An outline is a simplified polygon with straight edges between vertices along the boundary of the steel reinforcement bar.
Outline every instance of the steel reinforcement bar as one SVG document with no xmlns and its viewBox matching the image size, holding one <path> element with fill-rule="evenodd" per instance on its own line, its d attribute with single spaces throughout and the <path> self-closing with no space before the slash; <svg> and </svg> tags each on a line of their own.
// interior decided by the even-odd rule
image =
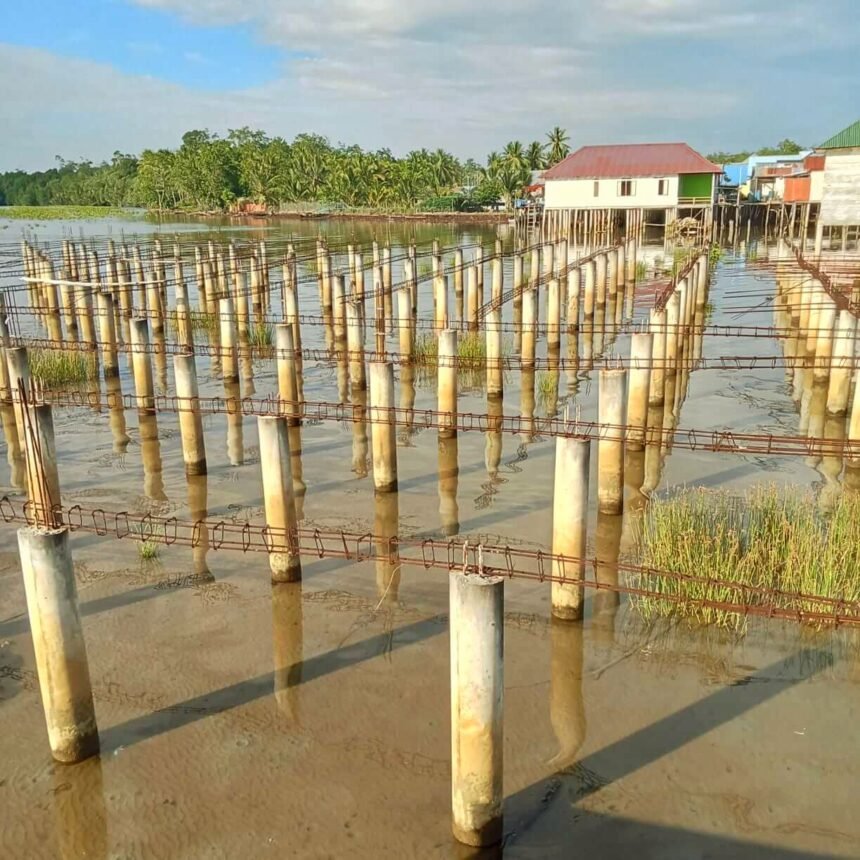
<svg viewBox="0 0 860 860">
<path fill-rule="evenodd" d="M 456 412 L 399 407 L 383 408 L 357 404 L 323 401 L 287 401 L 274 396 L 263 398 L 201 397 L 193 401 L 169 395 L 157 395 L 143 406 L 135 394 L 69 392 L 38 392 L 38 398 L 53 405 L 97 409 L 135 409 L 168 413 L 198 411 L 203 414 L 241 414 L 247 416 L 281 416 L 316 422 L 328 421 L 392 424 L 416 430 L 435 430 L 482 433 L 494 432 L 533 437 L 556 437 L 598 439 L 626 437 L 633 429 L 642 432 L 642 428 L 583 420 L 573 421 L 558 417 L 534 418 L 520 415 Z M 645 444 L 696 451 L 739 454 L 817 457 L 842 457 L 860 462 L 860 440 L 738 432 L 729 430 L 661 427 L 646 428 Z"/>
<path fill-rule="evenodd" d="M 78 505 L 69 507 L 53 506 L 51 515 L 74 531 L 83 531 L 105 537 L 209 549 L 267 553 L 285 551 L 318 558 L 339 558 L 353 562 L 377 561 L 389 564 L 543 582 L 561 582 L 645 599 L 748 615 L 757 615 L 817 625 L 860 625 L 860 602 L 788 591 L 621 562 L 610 563 L 600 557 L 576 558 L 514 546 L 471 542 L 467 538 L 445 539 L 377 535 L 336 529 L 302 528 L 287 532 L 248 522 L 206 519 L 194 521 L 110 511 Z M 0 515 L 4 521 L 31 524 L 41 520 L 40 513 L 32 503 L 5 496 L 0 499 Z M 735 594 L 734 600 L 690 596 L 679 589 L 682 583 Z M 625 583 L 597 579 L 597 571 L 608 568 L 625 574 Z M 672 592 L 648 586 L 659 583 L 675 582 L 680 591 Z M 592 570 L 595 578 L 581 577 L 578 572 L 582 563 Z"/>
</svg>

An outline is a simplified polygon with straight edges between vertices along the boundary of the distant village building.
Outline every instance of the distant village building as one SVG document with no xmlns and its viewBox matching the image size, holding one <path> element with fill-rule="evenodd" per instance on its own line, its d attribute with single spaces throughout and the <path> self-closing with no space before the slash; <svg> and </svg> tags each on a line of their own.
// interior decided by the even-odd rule
<svg viewBox="0 0 860 860">
<path fill-rule="evenodd" d="M 786 177 L 794 175 L 802 166 L 806 157 L 810 155 L 810 150 L 798 154 L 786 155 L 752 155 L 743 162 L 723 164 L 720 190 L 737 189 L 742 198 L 763 202 L 780 200 L 784 199 Z"/>
<path fill-rule="evenodd" d="M 665 238 L 680 221 L 709 236 L 718 177 L 723 171 L 684 143 L 583 146 L 544 173 L 544 217 L 553 227 L 577 236 L 581 226 L 583 235 L 595 235 L 602 240 L 610 240 L 622 230 L 628 235 L 637 235 L 644 242 L 647 226 Z"/>
<path fill-rule="evenodd" d="M 820 223 L 825 226 L 855 227 L 860 225 L 860 119 L 850 126 L 827 140 L 816 149 L 817 154 L 824 156 L 823 179 L 821 193 Z"/>
</svg>

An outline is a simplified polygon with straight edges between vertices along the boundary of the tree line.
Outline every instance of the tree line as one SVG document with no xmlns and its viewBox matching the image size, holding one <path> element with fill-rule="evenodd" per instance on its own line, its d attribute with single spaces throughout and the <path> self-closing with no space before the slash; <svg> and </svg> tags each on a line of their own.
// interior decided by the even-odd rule
<svg viewBox="0 0 860 860">
<path fill-rule="evenodd" d="M 763 147 L 755 151 L 742 151 L 734 153 L 722 152 L 709 153 L 706 157 L 709 161 L 719 165 L 746 161 L 752 155 L 770 156 L 775 155 L 794 155 L 803 151 L 804 147 L 790 139 L 784 139 L 773 147 Z"/>
<path fill-rule="evenodd" d="M 116 152 L 110 160 L 95 165 L 89 161 L 67 161 L 58 157 L 58 165 L 50 170 L 33 172 L 13 171 L 0 174 L 0 205 L 74 205 L 137 206 L 155 210 L 224 211 L 245 200 L 273 210 L 296 203 L 324 203 L 344 206 L 419 210 L 478 209 L 501 200 L 508 209 L 529 183 L 533 171 L 550 167 L 570 153 L 568 132 L 556 126 L 544 140 L 526 144 L 513 140 L 499 152 L 491 152 L 483 165 L 471 159 L 463 161 L 443 150 L 415 150 L 398 159 L 387 149 L 368 151 L 358 146 L 332 145 L 324 136 L 300 133 L 292 142 L 247 128 L 230 130 L 225 138 L 201 129 L 186 132 L 178 149 L 145 150 L 138 156 Z"/>
</svg>

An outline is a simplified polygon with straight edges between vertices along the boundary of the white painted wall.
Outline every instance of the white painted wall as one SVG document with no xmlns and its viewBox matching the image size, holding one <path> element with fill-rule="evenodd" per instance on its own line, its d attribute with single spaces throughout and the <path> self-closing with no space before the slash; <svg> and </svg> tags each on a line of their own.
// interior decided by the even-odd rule
<svg viewBox="0 0 860 860">
<path fill-rule="evenodd" d="M 810 172 L 810 202 L 820 203 L 823 197 L 824 177 L 824 170 L 815 170 Z"/>
<path fill-rule="evenodd" d="M 860 225 L 860 151 L 843 154 L 827 154 L 825 164 L 821 208 L 821 223 L 828 225 Z"/>
<path fill-rule="evenodd" d="M 635 184 L 633 196 L 619 196 L 620 179 L 599 179 L 599 196 L 594 196 L 594 179 L 547 180 L 545 184 L 545 194 L 544 201 L 546 209 L 630 208 L 661 208 L 678 206 L 678 176 L 661 177 L 668 181 L 668 193 L 662 196 L 658 194 L 659 177 L 648 177 L 632 178 Z"/>
</svg>

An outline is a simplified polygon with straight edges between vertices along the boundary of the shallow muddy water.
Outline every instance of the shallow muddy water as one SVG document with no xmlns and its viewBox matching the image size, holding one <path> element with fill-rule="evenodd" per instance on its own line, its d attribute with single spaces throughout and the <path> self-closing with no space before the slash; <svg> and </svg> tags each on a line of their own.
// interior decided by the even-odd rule
<svg viewBox="0 0 860 860">
<path fill-rule="evenodd" d="M 450 837 L 450 731 L 447 573 L 377 563 L 303 558 L 303 583 L 272 585 L 265 554 L 160 546 L 156 559 L 141 559 L 137 543 L 77 532 L 71 539 L 103 752 L 100 758 L 70 768 L 52 763 L 45 731 L 13 524 L 0 527 L 0 856 L 13 858 L 460 857 L 752 857 L 860 856 L 860 829 L 854 813 L 860 749 L 851 739 L 860 713 L 860 637 L 852 630 L 818 634 L 788 623 L 756 621 L 742 638 L 670 621 L 650 626 L 617 593 L 588 591 L 583 623 L 551 623 L 549 583 L 512 580 L 505 586 L 505 842 L 498 852 L 470 853 Z M 301 525 L 410 536 L 449 537 L 550 549 L 554 445 L 550 436 L 466 433 L 440 444 L 436 430 L 397 428 L 399 493 L 375 498 L 369 463 L 369 426 L 326 420 L 301 426 Z M 264 522 L 256 418 L 218 415 L 204 416 L 209 476 L 186 479 L 174 413 L 139 419 L 136 410 L 53 409 L 63 503 L 140 513 Z M 841 460 L 703 452 L 678 447 L 628 455 L 625 517 L 590 515 L 590 547 L 600 561 L 598 576 L 618 583 L 617 559 L 631 553 L 647 499 L 640 489 L 647 472 L 657 493 L 692 485 L 739 490 L 763 481 L 812 487 L 821 505 L 844 488 Z M 704 369 L 691 372 L 676 423 L 684 428 L 798 435 L 800 418 L 784 368 L 750 370 Z M 395 283 L 402 273 L 398 250 L 407 242 L 493 246 L 495 230 L 315 222 L 223 227 L 215 238 L 293 238 L 392 242 Z M 709 297 L 709 324 L 774 326 L 772 271 L 728 253 L 716 266 Z M 578 368 L 550 380 L 510 370 L 505 379 L 503 414 L 544 416 L 579 407 L 584 421 L 596 419 L 596 372 Z M 24 224 L 40 240 L 152 231 L 157 224 Z M 704 336 L 702 356 L 782 355 L 776 339 Z M 333 362 L 304 361 L 304 398 L 337 402 L 342 392 Z M 396 370 L 395 399 L 435 409 L 434 382 Z M 263 397 L 278 390 L 273 361 L 259 361 L 239 393 Z M 12 285 L 21 223 L 2 230 L 4 286 Z M 206 242 L 212 225 L 161 225 L 166 241 Z M 21 463 L 0 456 L 0 493 L 21 495 Z M 225 396 L 224 386 L 205 358 L 198 358 L 201 396 Z M 302 313 L 320 313 L 315 277 L 306 270 L 299 290 Z M 486 394 L 477 386 L 460 394 L 459 410 L 486 413 Z M 305 348 L 326 348 L 323 326 L 301 328 Z M 170 359 L 154 370 L 159 390 L 172 394 Z M 605 352 L 629 355 L 629 328 L 612 338 Z M 134 387 L 124 356 L 119 383 L 126 394 Z M 432 318 L 432 300 L 425 290 L 418 309 L 422 319 Z M 635 305 L 635 318 L 646 316 L 650 298 Z"/>
</svg>

